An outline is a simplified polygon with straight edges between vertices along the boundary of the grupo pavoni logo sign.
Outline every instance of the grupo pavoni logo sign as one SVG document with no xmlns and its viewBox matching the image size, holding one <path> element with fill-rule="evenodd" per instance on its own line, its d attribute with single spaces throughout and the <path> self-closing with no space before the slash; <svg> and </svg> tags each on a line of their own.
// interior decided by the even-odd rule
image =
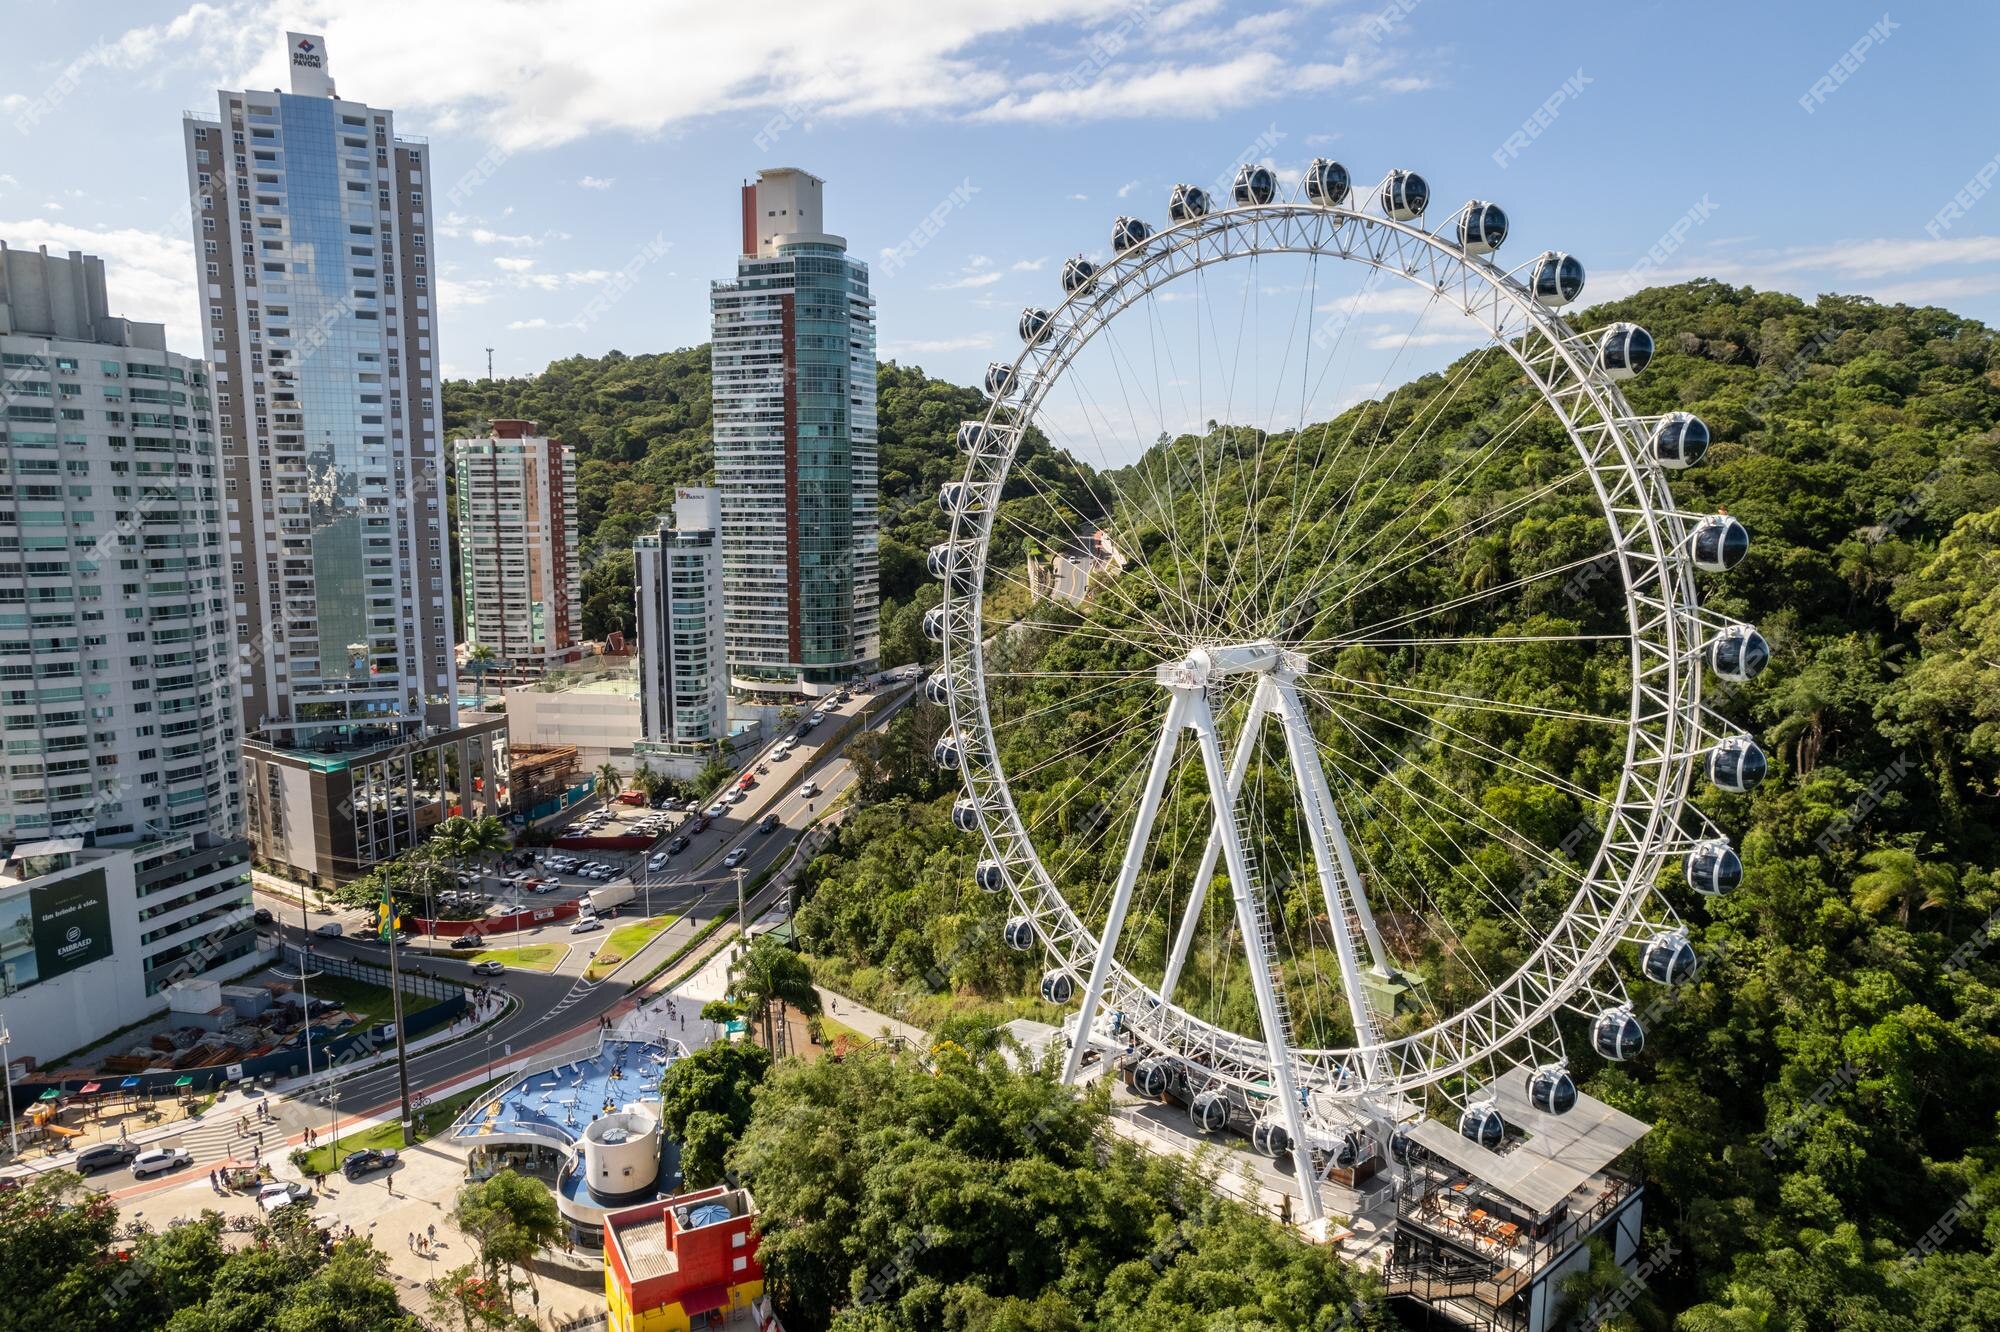
<svg viewBox="0 0 2000 1332">
<path fill-rule="evenodd" d="M 322 61 L 317 44 L 308 37 L 301 37 L 292 49 L 292 63 L 298 67 L 318 70 L 322 68 Z"/>
<path fill-rule="evenodd" d="M 53 978 L 112 955 L 111 925 L 105 873 L 99 868 L 48 883 L 32 886 L 0 901 L 0 980 L 8 992 Z"/>
</svg>

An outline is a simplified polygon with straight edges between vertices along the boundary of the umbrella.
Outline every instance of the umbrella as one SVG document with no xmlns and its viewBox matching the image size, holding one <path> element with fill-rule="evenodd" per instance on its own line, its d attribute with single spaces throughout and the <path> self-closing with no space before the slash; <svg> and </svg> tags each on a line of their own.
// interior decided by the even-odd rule
<svg viewBox="0 0 2000 1332">
<path fill-rule="evenodd" d="M 59 1088 L 52 1087 L 44 1091 L 38 1099 L 42 1101 L 56 1101 L 61 1099 L 63 1094 Z"/>
<path fill-rule="evenodd" d="M 101 1085 L 97 1082 L 93 1081 L 86 1084 L 79 1089 L 79 1094 L 86 1095 L 92 1094 L 101 1090 Z"/>
<path fill-rule="evenodd" d="M 193 1080 L 191 1076 L 184 1074 L 175 1081 L 173 1085 L 176 1088 L 187 1088 L 192 1086 Z"/>
<path fill-rule="evenodd" d="M 138 1076 L 134 1075 L 125 1077 L 119 1085 L 121 1090 L 130 1090 L 138 1088 L 141 1080 Z"/>
</svg>

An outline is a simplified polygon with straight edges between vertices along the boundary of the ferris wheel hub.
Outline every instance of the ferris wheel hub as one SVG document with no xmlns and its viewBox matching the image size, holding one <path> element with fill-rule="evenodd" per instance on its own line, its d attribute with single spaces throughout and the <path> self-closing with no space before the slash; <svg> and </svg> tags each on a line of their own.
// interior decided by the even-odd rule
<svg viewBox="0 0 2000 1332">
<path fill-rule="evenodd" d="M 1181 658 L 1160 664 L 1156 669 L 1156 680 L 1166 687 L 1199 688 L 1228 675 L 1255 674 L 1278 676 L 1296 675 L 1305 662 L 1300 654 L 1284 650 L 1268 639 L 1248 642 L 1217 644 L 1194 648 Z"/>
</svg>

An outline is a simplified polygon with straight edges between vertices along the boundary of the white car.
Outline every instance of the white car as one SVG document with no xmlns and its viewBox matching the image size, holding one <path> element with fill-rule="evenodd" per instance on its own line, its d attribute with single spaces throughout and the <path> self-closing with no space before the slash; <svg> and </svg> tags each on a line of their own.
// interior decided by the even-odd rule
<svg viewBox="0 0 2000 1332">
<path fill-rule="evenodd" d="M 723 868 L 733 868 L 740 864 L 747 856 L 749 850 L 745 847 L 739 846 L 728 852 L 723 859 Z"/>
<path fill-rule="evenodd" d="M 313 1190 L 304 1184 L 296 1181 L 286 1182 L 277 1182 L 267 1185 L 259 1191 L 257 1197 L 260 1207 L 267 1212 L 274 1212 L 295 1202 L 310 1201 L 313 1197 Z"/>
<path fill-rule="evenodd" d="M 663 854 L 655 854 L 647 861 L 649 870 L 656 871 L 663 869 L 668 864 L 668 857 Z"/>
<path fill-rule="evenodd" d="M 728 804 L 733 805 L 741 802 L 746 798 L 747 792 L 740 788 L 732 791 L 726 799 Z"/>
<path fill-rule="evenodd" d="M 593 931 L 600 928 L 600 921 L 594 916 L 580 917 L 569 929 L 570 933 L 575 934 Z"/>
<path fill-rule="evenodd" d="M 150 1149 L 139 1154 L 132 1162 L 131 1169 L 135 1179 L 193 1164 L 193 1158 L 190 1152 L 181 1147 Z"/>
<path fill-rule="evenodd" d="M 719 818 L 727 812 L 728 804 L 727 800 L 718 800 L 707 808 L 704 812 L 711 819 Z"/>
</svg>

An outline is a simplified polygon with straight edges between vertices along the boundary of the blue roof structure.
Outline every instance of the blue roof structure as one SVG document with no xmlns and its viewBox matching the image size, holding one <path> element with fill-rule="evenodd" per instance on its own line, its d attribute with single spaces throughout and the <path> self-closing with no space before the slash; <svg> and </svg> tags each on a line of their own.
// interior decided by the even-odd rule
<svg viewBox="0 0 2000 1332">
<path fill-rule="evenodd" d="M 595 1055 L 542 1071 L 523 1074 L 491 1098 L 474 1106 L 452 1131 L 455 1139 L 473 1141 L 493 1136 L 536 1137 L 575 1146 L 592 1120 L 635 1100 L 657 1100 L 660 1079 L 678 1052 L 661 1043 L 624 1040 L 605 1040 Z"/>
</svg>

